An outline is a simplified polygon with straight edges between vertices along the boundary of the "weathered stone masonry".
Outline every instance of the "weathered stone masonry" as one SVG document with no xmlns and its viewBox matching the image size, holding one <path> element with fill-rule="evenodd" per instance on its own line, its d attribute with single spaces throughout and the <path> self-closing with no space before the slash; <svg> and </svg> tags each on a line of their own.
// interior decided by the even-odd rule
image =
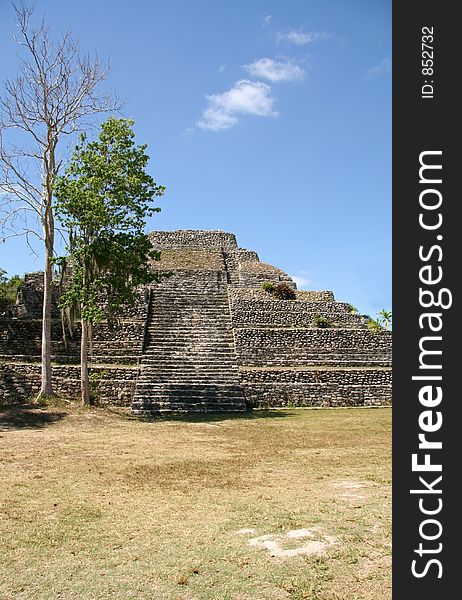
<svg viewBox="0 0 462 600">
<path fill-rule="evenodd" d="M 370 333 L 362 317 L 350 313 L 348 304 L 335 301 L 332 292 L 296 291 L 296 300 L 278 300 L 260 288 L 263 282 L 285 283 L 296 289 L 295 283 L 280 269 L 261 262 L 255 252 L 239 248 L 233 234 L 217 231 L 174 231 L 150 233 L 153 246 L 162 252 L 161 261 L 153 263 L 152 269 L 175 272 L 174 277 L 140 291 L 138 305 L 121 315 L 117 325 L 102 324 L 94 328 L 92 370 L 95 389 L 102 403 L 130 406 L 135 414 L 155 414 L 166 411 L 242 411 L 247 407 L 318 406 L 368 406 L 389 404 L 391 400 L 391 332 Z M 15 315 L 0 319 L 0 353 L 2 372 L 0 379 L 0 400 L 8 402 L 26 398 L 37 392 L 40 369 L 40 278 L 34 273 L 27 280 L 20 293 Z M 77 397 L 79 388 L 79 335 L 63 344 L 60 321 L 56 319 L 53 324 L 53 374 L 57 393 Z M 329 320 L 327 329 L 316 326 L 319 315 Z"/>
</svg>

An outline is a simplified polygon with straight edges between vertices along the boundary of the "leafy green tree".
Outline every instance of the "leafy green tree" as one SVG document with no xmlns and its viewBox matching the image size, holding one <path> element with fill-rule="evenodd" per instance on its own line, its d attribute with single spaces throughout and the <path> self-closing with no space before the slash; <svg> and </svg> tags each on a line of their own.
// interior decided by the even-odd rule
<svg viewBox="0 0 462 600">
<path fill-rule="evenodd" d="M 349 313 L 353 315 L 357 315 L 358 313 L 358 309 L 353 305 L 349 303 L 348 302 L 347 306 Z"/>
<path fill-rule="evenodd" d="M 378 321 L 381 326 L 385 329 L 388 330 L 391 328 L 392 324 L 392 312 L 384 309 L 382 309 L 382 310 L 378 312 Z"/>
<path fill-rule="evenodd" d="M 369 318 L 367 323 L 369 330 L 373 333 L 377 333 L 382 331 L 391 329 L 392 323 L 392 312 L 383 309 L 377 313 L 377 319 Z"/>
<path fill-rule="evenodd" d="M 145 145 L 134 145 L 133 121 L 111 117 L 101 127 L 98 139 L 89 143 L 83 135 L 65 175 L 59 178 L 55 187 L 56 211 L 59 219 L 69 232 L 68 257 L 65 262 L 69 272 L 67 277 L 66 288 L 61 298 L 61 306 L 70 313 L 80 318 L 82 335 L 81 340 L 81 392 L 83 404 L 89 404 L 88 345 L 92 326 L 106 317 L 111 317 L 120 307 L 134 303 L 137 285 L 158 281 L 163 276 L 149 270 L 149 260 L 159 260 L 161 254 L 153 250 L 150 240 L 144 232 L 147 217 L 161 209 L 152 206 L 154 197 L 163 195 L 165 188 L 157 184 L 145 170 L 149 159 Z"/>
<path fill-rule="evenodd" d="M 18 289 L 23 280 L 19 275 L 15 275 L 10 278 L 6 277 L 6 271 L 0 268 L 0 314 L 4 313 L 9 307 L 15 304 Z"/>
</svg>

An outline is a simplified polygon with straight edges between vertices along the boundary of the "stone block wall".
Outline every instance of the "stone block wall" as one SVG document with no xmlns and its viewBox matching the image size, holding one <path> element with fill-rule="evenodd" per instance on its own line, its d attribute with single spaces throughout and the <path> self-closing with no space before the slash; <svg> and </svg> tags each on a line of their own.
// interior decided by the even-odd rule
<svg viewBox="0 0 462 600">
<path fill-rule="evenodd" d="M 19 289 L 16 305 L 9 310 L 11 318 L 41 318 L 42 314 L 43 286 L 43 272 L 35 272 L 26 274 L 23 282 Z M 53 285 L 52 294 L 52 317 L 59 317 L 58 298 L 58 290 L 57 285 Z"/>
<path fill-rule="evenodd" d="M 157 231 L 149 234 L 149 238 L 154 248 L 158 250 L 166 250 L 192 248 L 227 250 L 232 250 L 237 249 L 237 245 L 236 238 L 234 234 L 216 230 L 178 230 L 176 231 Z"/>
<path fill-rule="evenodd" d="M 92 350 L 94 355 L 102 357 L 108 356 L 109 361 L 112 356 L 128 356 L 133 357 L 141 355 L 142 349 L 144 326 L 144 320 L 122 321 L 114 324 L 102 323 L 93 327 L 92 338 Z M 37 319 L 26 320 L 0 319 L 0 346 L 4 355 L 10 356 L 39 356 L 41 351 L 41 321 Z M 59 357 L 78 360 L 80 351 L 80 329 L 77 327 L 71 338 L 67 333 L 67 344 L 62 339 L 62 326 L 60 320 L 53 320 L 52 325 L 52 353 L 59 361 Z"/>
<path fill-rule="evenodd" d="M 90 377 L 97 376 L 91 386 L 97 404 L 104 405 L 130 406 L 135 389 L 138 372 L 138 367 L 126 367 L 106 365 L 104 366 L 94 366 L 90 368 Z M 0 379 L 0 404 L 6 404 L 30 400 L 38 393 L 40 386 L 40 365 L 36 363 L 18 363 L 2 363 L 2 373 Z M 80 365 L 59 365 L 53 364 L 52 373 L 55 392 L 59 395 L 71 399 L 80 397 Z"/>
<path fill-rule="evenodd" d="M 271 265 L 253 260 L 246 260 L 246 261 L 239 263 L 238 273 L 239 279 L 239 285 L 245 287 L 261 287 L 262 284 L 266 282 L 279 283 L 284 282 L 295 290 L 296 286 L 292 279 L 283 271 Z"/>
<path fill-rule="evenodd" d="M 351 314 L 348 309 L 348 305 L 344 303 L 324 302 L 304 302 L 296 300 L 288 302 L 283 301 L 275 302 L 271 300 L 245 300 L 236 299 L 231 301 L 233 309 L 233 323 L 235 327 L 254 327 L 317 328 L 316 317 L 320 316 L 328 319 L 330 326 L 335 327 L 359 329 L 363 329 L 367 327 L 363 318 L 359 315 Z"/>
<path fill-rule="evenodd" d="M 386 368 L 376 367 L 347 367 L 341 370 L 329 368 L 324 366 L 316 367 L 305 367 L 268 367 L 264 369 L 248 367 L 241 367 L 241 372 L 246 381 L 250 384 L 261 384 L 259 383 L 272 384 L 296 383 L 303 384 L 329 384 L 367 386 L 376 385 L 380 385 L 384 386 L 391 385 L 392 381 L 391 370 Z"/>
<path fill-rule="evenodd" d="M 243 262 L 250 261 L 260 261 L 257 252 L 247 250 L 242 248 L 238 248 L 234 250 L 223 250 L 223 255 L 228 278 L 228 284 L 239 285 L 240 281 L 239 277 L 240 275 L 240 266 Z"/>
<path fill-rule="evenodd" d="M 238 300 L 258 300 L 278 303 L 281 301 L 261 288 L 261 284 L 258 284 L 258 287 L 241 287 L 237 285 L 232 285 L 228 286 L 228 291 L 231 303 L 234 303 Z M 295 290 L 296 298 L 297 301 L 308 302 L 334 302 L 334 296 L 332 291 L 309 291 Z"/>
<path fill-rule="evenodd" d="M 266 409 L 288 407 L 362 407 L 383 406 L 389 404 L 390 390 L 389 386 L 374 385 L 370 386 L 362 385 L 322 384 L 263 384 L 255 385 L 246 383 L 245 388 L 247 401 L 252 408 Z"/>
<path fill-rule="evenodd" d="M 375 335 L 366 330 L 336 329 L 275 329 L 237 328 L 235 332 L 235 339 L 238 361 L 241 366 L 292 366 L 303 365 L 372 366 L 376 365 L 387 366 L 391 365 L 390 338 L 389 332 L 385 332 Z"/>
<path fill-rule="evenodd" d="M 145 335 L 145 329 L 149 304 L 149 290 L 142 289 L 137 296 L 137 300 L 133 306 L 121 311 L 116 322 L 112 323 L 103 322 L 93 327 L 90 375 L 95 372 L 101 379 L 97 385 L 97 396 L 101 404 L 113 404 L 129 406 L 134 392 Z M 0 319 L 0 403 L 20 402 L 31 398 L 38 392 L 40 380 L 41 320 L 33 317 L 37 312 L 33 304 L 29 304 L 28 312 L 24 312 L 22 317 Z M 68 398 L 78 398 L 80 393 L 80 329 L 78 325 L 71 339 L 67 332 L 67 344 L 63 341 L 61 320 L 55 317 L 52 322 L 52 372 L 55 392 Z"/>
</svg>

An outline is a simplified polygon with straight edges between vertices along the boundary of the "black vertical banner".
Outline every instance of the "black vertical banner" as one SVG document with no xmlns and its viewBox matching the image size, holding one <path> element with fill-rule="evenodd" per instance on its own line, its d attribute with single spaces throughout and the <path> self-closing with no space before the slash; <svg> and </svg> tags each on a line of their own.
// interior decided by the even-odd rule
<svg viewBox="0 0 462 600">
<path fill-rule="evenodd" d="M 451 599 L 460 596 L 459 537 L 461 531 L 459 513 L 462 495 L 459 484 L 462 439 L 461 394 L 457 384 L 462 370 L 462 336 L 459 280 L 462 276 L 462 233 L 460 218 L 462 170 L 460 144 L 462 107 L 458 92 L 462 70 L 460 63 L 460 24 L 456 16 L 457 3 L 424 1 L 395 2 L 393 17 L 393 299 L 393 565 L 393 599 Z"/>
</svg>

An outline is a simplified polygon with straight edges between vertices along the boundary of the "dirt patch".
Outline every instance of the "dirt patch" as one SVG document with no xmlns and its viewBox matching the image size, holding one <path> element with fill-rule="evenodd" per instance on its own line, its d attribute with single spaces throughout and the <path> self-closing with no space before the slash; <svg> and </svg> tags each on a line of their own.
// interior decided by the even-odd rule
<svg viewBox="0 0 462 600">
<path fill-rule="evenodd" d="M 244 528 L 237 531 L 235 532 L 238 534 L 244 535 L 249 534 L 255 534 L 256 532 L 256 530 L 251 528 Z"/>
<path fill-rule="evenodd" d="M 259 548 L 267 550 L 272 557 L 285 558 L 289 558 L 301 555 L 305 555 L 322 554 L 329 548 L 339 543 L 335 537 L 325 534 L 319 527 L 310 529 L 304 529 L 292 530 L 283 534 L 266 534 L 249 540 L 249 545 Z M 300 540 L 301 545 L 294 547 L 287 547 L 288 543 L 294 540 Z M 309 540 L 302 543 L 301 540 Z"/>
<path fill-rule="evenodd" d="M 345 480 L 343 481 L 339 481 L 333 482 L 333 486 L 339 491 L 339 496 L 346 499 L 351 500 L 361 500 L 366 499 L 367 495 L 358 491 L 362 490 L 368 487 L 368 483 L 350 480 Z"/>
</svg>

